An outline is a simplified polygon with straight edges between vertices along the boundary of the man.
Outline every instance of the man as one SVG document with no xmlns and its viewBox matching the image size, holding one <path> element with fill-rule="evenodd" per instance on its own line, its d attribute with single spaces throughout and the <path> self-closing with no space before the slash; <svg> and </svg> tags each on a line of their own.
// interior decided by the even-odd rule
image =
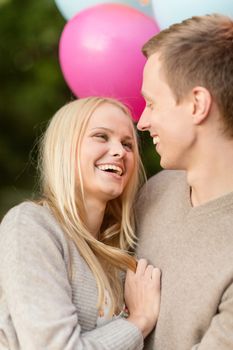
<svg viewBox="0 0 233 350">
<path fill-rule="evenodd" d="M 156 149 L 161 158 L 161 165 L 165 170 L 150 179 L 141 192 L 137 206 L 139 242 L 138 255 L 147 258 L 162 270 L 162 292 L 160 314 L 154 334 L 150 335 L 144 349 L 167 350 L 233 350 L 233 21 L 229 18 L 218 15 L 208 15 L 189 19 L 179 24 L 175 24 L 149 40 L 143 47 L 143 52 L 147 58 L 144 70 L 142 93 L 146 101 L 146 107 L 138 123 L 138 130 L 149 131 Z"/>
</svg>

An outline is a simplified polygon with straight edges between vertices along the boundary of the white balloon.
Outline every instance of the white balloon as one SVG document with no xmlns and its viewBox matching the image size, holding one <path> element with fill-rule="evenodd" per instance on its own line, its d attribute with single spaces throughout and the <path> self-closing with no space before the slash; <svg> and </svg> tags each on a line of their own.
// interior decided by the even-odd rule
<svg viewBox="0 0 233 350">
<path fill-rule="evenodd" d="M 105 3 L 116 3 L 126 5 L 133 7 L 147 15 L 153 17 L 153 11 L 152 4 L 150 0 L 105 0 L 101 1 L 97 0 L 55 0 L 55 2 L 60 11 L 64 17 L 68 20 L 79 12 L 89 7 Z"/>
<path fill-rule="evenodd" d="M 183 20 L 193 16 L 205 15 L 208 14 L 217 13 L 229 16 L 233 18 L 233 0 L 152 0 L 152 3 L 154 14 L 156 21 L 160 27 L 162 29 L 166 28 L 172 24 L 180 22 Z"/>
</svg>

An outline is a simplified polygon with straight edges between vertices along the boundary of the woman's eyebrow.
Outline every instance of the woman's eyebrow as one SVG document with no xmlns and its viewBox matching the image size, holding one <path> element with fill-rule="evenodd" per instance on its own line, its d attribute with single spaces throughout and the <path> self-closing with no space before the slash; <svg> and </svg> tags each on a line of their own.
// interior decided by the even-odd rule
<svg viewBox="0 0 233 350">
<path fill-rule="evenodd" d="M 105 130 L 110 132 L 114 132 L 113 131 L 112 129 L 100 126 L 96 127 L 95 127 L 90 130 L 94 130 L 99 129 Z"/>
<path fill-rule="evenodd" d="M 99 126 L 101 127 L 95 127 L 89 130 L 92 130 L 90 131 L 98 130 L 102 130 L 107 131 L 111 133 L 115 133 L 113 132 L 115 131 L 109 128 L 103 127 Z M 133 137 L 130 135 L 126 135 L 122 137 L 124 138 L 122 139 L 127 140 L 133 140 Z"/>
</svg>

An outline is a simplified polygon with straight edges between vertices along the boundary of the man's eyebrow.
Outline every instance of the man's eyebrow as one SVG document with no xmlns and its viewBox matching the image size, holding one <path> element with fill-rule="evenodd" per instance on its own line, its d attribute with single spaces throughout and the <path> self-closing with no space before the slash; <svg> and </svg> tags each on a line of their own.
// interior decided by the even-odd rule
<svg viewBox="0 0 233 350">
<path fill-rule="evenodd" d="M 142 89 L 141 94 L 144 98 L 144 99 L 148 100 L 152 100 L 151 99 L 147 94 L 148 93 L 145 93 Z"/>
</svg>

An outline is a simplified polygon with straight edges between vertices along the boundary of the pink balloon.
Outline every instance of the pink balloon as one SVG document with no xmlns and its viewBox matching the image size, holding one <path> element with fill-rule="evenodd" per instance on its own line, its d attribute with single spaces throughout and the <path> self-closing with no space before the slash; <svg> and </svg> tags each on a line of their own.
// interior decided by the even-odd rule
<svg viewBox="0 0 233 350">
<path fill-rule="evenodd" d="M 97 95 L 117 98 L 127 105 L 132 110 L 134 121 L 138 120 L 143 110 L 145 104 L 140 92 L 141 89 L 143 68 L 145 63 L 145 58 L 141 52 L 142 45 L 152 36 L 158 32 L 159 28 L 153 19 L 139 11 L 126 5 L 114 4 L 101 4 L 82 11 L 66 23 L 60 39 L 59 48 L 59 57 L 61 69 L 64 77 L 68 85 L 74 94 L 78 97 L 97 96 Z"/>
</svg>

